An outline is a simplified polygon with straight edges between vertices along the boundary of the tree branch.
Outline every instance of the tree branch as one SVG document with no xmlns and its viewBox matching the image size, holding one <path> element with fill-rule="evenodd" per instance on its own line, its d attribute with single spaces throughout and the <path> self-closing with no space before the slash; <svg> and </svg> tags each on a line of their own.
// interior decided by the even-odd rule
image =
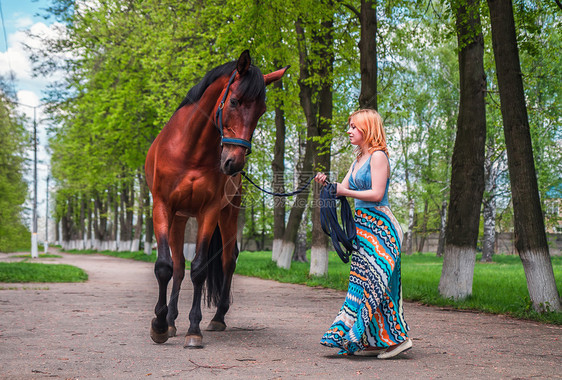
<svg viewBox="0 0 562 380">
<path fill-rule="evenodd" d="M 360 12 L 354 7 L 350 4 L 344 3 L 342 3 L 340 4 L 347 8 L 353 13 L 354 13 L 359 20 L 361 17 Z M 554 0 L 557 1 L 559 0 Z"/>
<path fill-rule="evenodd" d="M 562 10 L 562 4 L 560 0 L 554 0 L 560 9 Z"/>
</svg>

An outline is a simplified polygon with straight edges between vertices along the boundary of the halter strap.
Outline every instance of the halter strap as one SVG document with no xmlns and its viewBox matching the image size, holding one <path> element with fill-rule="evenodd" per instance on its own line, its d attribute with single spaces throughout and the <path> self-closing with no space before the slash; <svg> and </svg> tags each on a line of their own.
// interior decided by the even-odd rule
<svg viewBox="0 0 562 380">
<path fill-rule="evenodd" d="M 247 149 L 246 155 L 249 155 L 251 152 L 251 141 L 239 138 L 232 138 L 224 137 L 223 126 L 223 110 L 225 103 L 227 97 L 229 92 L 230 87 L 233 82 L 237 72 L 237 70 L 235 70 L 230 78 L 223 96 L 219 105 L 217 111 L 215 115 L 215 125 L 220 133 L 221 139 L 221 148 L 225 144 L 236 145 L 244 147 Z"/>
</svg>

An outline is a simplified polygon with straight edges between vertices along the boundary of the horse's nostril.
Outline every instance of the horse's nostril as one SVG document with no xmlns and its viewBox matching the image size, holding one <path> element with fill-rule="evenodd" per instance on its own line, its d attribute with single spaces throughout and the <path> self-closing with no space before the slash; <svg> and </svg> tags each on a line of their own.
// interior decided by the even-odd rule
<svg viewBox="0 0 562 380">
<path fill-rule="evenodd" d="M 227 172 L 229 172 L 231 168 L 232 162 L 232 158 L 231 160 L 230 158 L 226 160 L 224 166 Z"/>
</svg>

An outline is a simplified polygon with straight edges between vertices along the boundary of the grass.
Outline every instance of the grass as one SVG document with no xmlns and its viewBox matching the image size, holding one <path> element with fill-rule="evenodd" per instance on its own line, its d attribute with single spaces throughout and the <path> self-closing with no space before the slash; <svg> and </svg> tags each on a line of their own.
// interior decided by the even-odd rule
<svg viewBox="0 0 562 380">
<path fill-rule="evenodd" d="M 402 269 L 403 277 L 403 291 L 405 299 L 429 305 L 446 306 L 460 309 L 482 311 L 497 314 L 504 314 L 519 318 L 557 324 L 562 325 L 562 313 L 549 313 L 539 314 L 534 311 L 529 298 L 526 280 L 521 260 L 518 256 L 496 255 L 492 263 L 480 263 L 478 256 L 474 271 L 472 296 L 462 301 L 456 301 L 442 298 L 438 292 L 438 286 L 441 273 L 442 259 L 432 254 L 417 254 L 410 256 L 404 256 Z M 558 290 L 562 288 L 562 257 L 551 257 Z"/>
<path fill-rule="evenodd" d="M 81 269 L 70 265 L 62 264 L 54 264 L 32 263 L 24 261 L 20 262 L 0 262 L 0 283 L 43 283 L 82 282 L 88 279 L 87 273 Z"/>
<path fill-rule="evenodd" d="M 549 313 L 539 314 L 534 311 L 530 302 L 524 270 L 519 255 L 495 255 L 493 263 L 480 263 L 478 254 L 474 272 L 472 296 L 462 301 L 441 298 L 438 289 L 443 259 L 437 257 L 432 253 L 419 253 L 410 256 L 402 255 L 402 279 L 404 299 L 429 305 L 507 315 L 517 318 L 562 325 L 562 313 Z M 278 281 L 278 282 L 300 284 L 342 290 L 347 290 L 349 273 L 349 264 L 344 264 L 335 253 L 330 253 L 328 275 L 319 277 L 309 275 L 309 263 L 293 262 L 289 271 L 279 268 L 271 259 L 271 251 L 253 252 L 243 251 L 240 255 L 236 269 L 237 274 Z M 156 254 L 147 255 L 142 252 L 82 251 L 68 251 L 72 253 L 95 253 L 150 262 L 156 261 Z M 553 256 L 552 261 L 557 288 L 562 290 L 562 257 Z M 188 269 L 190 262 L 186 262 Z"/>
<path fill-rule="evenodd" d="M 60 255 L 52 254 L 38 254 L 39 258 L 58 258 L 62 257 Z M 21 255 L 16 255 L 12 257 L 23 258 L 31 258 L 31 254 L 23 254 Z"/>
<path fill-rule="evenodd" d="M 493 263 L 480 263 L 478 256 L 475 267 L 472 296 L 462 301 L 441 298 L 438 289 L 443 259 L 431 254 L 415 254 L 410 256 L 402 255 L 402 279 L 404 299 L 428 305 L 486 312 L 496 314 L 503 314 L 518 318 L 562 325 L 562 313 L 536 313 L 532 308 L 528 294 L 527 286 L 522 264 L 518 256 L 495 255 Z M 316 277 L 308 275 L 309 264 L 293 262 L 290 272 L 279 268 L 271 260 L 271 252 L 242 252 L 237 264 L 236 273 L 243 275 L 286 282 L 343 290 L 347 290 L 349 271 L 349 264 L 344 264 L 333 252 L 330 256 L 328 276 Z M 551 257 L 558 289 L 562 289 L 562 257 Z"/>
<path fill-rule="evenodd" d="M 155 262 L 157 257 L 155 251 L 152 251 L 152 255 L 148 255 L 141 251 L 130 252 L 130 251 L 121 252 L 113 251 L 107 251 L 85 250 L 68 250 L 64 253 L 77 254 L 98 254 L 115 257 L 127 259 L 131 259 L 139 261 L 150 262 Z"/>
</svg>

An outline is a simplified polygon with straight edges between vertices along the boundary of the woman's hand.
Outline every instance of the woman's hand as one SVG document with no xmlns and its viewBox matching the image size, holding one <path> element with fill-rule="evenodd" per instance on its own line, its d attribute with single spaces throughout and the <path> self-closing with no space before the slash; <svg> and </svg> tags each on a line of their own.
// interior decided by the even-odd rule
<svg viewBox="0 0 562 380">
<path fill-rule="evenodd" d="M 327 180 L 327 175 L 319 172 L 319 174 L 318 172 L 314 178 L 315 181 L 323 186 L 326 184 Z"/>
</svg>

